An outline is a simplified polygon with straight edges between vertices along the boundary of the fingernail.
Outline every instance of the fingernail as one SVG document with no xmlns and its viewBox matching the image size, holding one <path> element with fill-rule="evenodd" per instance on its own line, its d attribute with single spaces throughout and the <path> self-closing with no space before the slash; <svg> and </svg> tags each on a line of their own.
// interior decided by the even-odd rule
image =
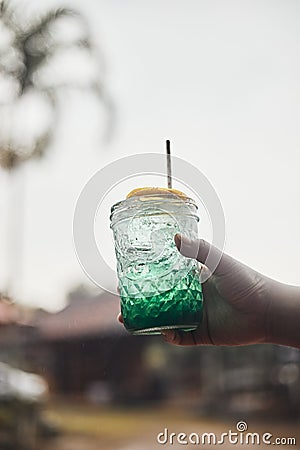
<svg viewBox="0 0 300 450">
<path fill-rule="evenodd" d="M 163 330 L 162 329 L 161 334 L 164 340 L 168 342 L 172 342 L 174 340 L 175 336 L 175 332 L 172 330 Z"/>
<path fill-rule="evenodd" d="M 179 250 L 181 250 L 185 248 L 189 248 L 192 247 L 192 240 L 187 237 L 183 235 L 177 234 L 175 236 L 175 242 L 178 249 Z"/>
<path fill-rule="evenodd" d="M 117 316 L 117 320 L 121 323 L 124 324 L 123 318 L 120 312 Z"/>
<path fill-rule="evenodd" d="M 191 239 L 189 239 L 189 238 L 185 236 L 181 236 L 181 244 L 186 246 L 190 246 L 192 243 Z"/>
<path fill-rule="evenodd" d="M 179 250 L 180 250 L 181 244 L 181 236 L 178 232 L 176 235 L 175 233 L 174 240 L 176 245 L 178 249 Z"/>
</svg>

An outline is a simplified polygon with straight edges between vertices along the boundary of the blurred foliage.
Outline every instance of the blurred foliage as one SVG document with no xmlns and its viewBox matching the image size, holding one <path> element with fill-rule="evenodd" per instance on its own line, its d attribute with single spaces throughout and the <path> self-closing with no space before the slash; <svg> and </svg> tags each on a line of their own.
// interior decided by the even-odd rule
<svg viewBox="0 0 300 450">
<path fill-rule="evenodd" d="M 93 45 L 86 23 L 80 14 L 68 8 L 47 9 L 47 6 L 40 6 L 37 11 L 32 11 L 30 2 L 21 3 L 11 0 L 0 1 L 0 166 L 5 169 L 12 169 L 27 159 L 43 155 L 50 142 L 58 112 L 58 99 L 62 89 L 74 89 L 91 90 L 105 107 L 110 119 L 112 110 L 112 103 L 103 83 L 103 67 L 101 53 Z"/>
</svg>

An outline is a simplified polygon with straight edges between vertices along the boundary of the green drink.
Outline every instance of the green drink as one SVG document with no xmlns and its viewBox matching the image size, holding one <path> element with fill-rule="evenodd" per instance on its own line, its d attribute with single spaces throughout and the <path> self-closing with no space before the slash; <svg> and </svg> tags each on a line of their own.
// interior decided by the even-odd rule
<svg viewBox="0 0 300 450">
<path fill-rule="evenodd" d="M 201 306 L 202 300 L 202 291 L 198 273 L 190 273 L 180 280 L 178 284 L 169 290 L 149 297 L 142 296 L 138 297 L 133 297 L 126 294 L 126 289 L 123 287 L 121 291 L 121 297 L 122 313 L 124 322 L 128 331 L 137 334 L 159 333 L 163 329 L 182 329 L 186 331 L 193 330 L 197 327 L 202 318 L 202 310 Z"/>
<path fill-rule="evenodd" d="M 114 234 L 121 303 L 121 310 L 125 326 L 130 333 L 137 334 L 157 334 L 166 329 L 181 329 L 186 331 L 196 329 L 202 320 L 202 290 L 199 278 L 199 269 L 198 264 L 195 260 L 183 257 L 178 251 L 174 242 L 174 236 L 178 231 L 194 239 L 197 235 L 197 223 L 196 206 L 193 201 L 177 191 L 173 191 L 161 189 L 149 189 L 136 195 L 135 194 L 113 206 L 111 218 L 111 226 Z"/>
</svg>

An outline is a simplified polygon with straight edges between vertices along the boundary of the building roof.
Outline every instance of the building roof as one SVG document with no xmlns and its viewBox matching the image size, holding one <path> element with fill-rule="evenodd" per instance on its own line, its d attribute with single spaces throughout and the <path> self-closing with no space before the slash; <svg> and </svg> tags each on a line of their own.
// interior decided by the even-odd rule
<svg viewBox="0 0 300 450">
<path fill-rule="evenodd" d="M 101 337 L 105 336 L 126 334 L 124 328 L 117 320 L 117 315 L 119 311 L 119 298 L 109 293 L 104 293 L 96 297 L 76 299 L 71 301 L 65 308 L 57 313 L 38 312 L 32 320 L 31 324 L 37 327 L 42 337 L 48 340 L 55 340 L 70 339 L 100 335 Z"/>
<path fill-rule="evenodd" d="M 16 304 L 0 293 L 0 326 L 3 325 L 13 324 L 19 322 L 19 312 L 17 307 Z"/>
</svg>

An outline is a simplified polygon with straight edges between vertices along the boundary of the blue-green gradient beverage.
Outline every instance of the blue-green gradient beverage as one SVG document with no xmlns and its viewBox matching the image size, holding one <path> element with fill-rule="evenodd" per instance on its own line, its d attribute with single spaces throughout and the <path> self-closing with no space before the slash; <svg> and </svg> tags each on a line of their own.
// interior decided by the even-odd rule
<svg viewBox="0 0 300 450">
<path fill-rule="evenodd" d="M 112 207 L 111 226 L 114 234 L 121 303 L 121 310 L 125 326 L 130 333 L 137 334 L 156 334 L 165 329 L 195 330 L 202 320 L 202 290 L 199 278 L 199 269 L 198 264 L 195 260 L 183 257 L 178 251 L 174 242 L 174 235 L 178 232 L 195 239 L 197 235 L 197 208 L 194 202 L 181 193 L 176 194 L 167 190 L 159 189 L 149 189 L 116 204 Z"/>
</svg>

